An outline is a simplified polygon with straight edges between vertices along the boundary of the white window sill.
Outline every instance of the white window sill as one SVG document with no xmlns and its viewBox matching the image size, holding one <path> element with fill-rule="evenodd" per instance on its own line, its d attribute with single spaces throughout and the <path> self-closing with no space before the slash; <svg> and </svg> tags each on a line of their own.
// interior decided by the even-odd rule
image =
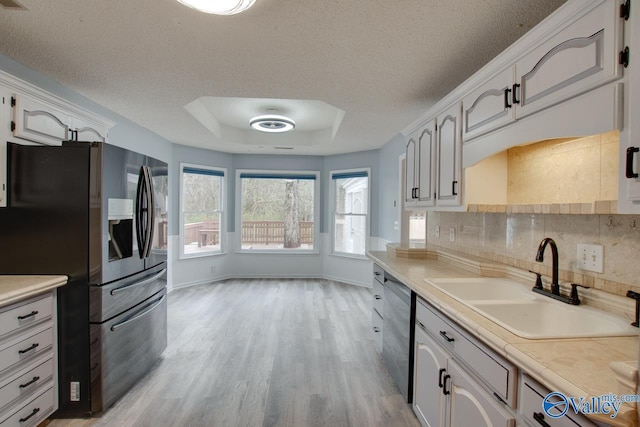
<svg viewBox="0 0 640 427">
<path fill-rule="evenodd" d="M 227 255 L 227 253 L 223 251 L 215 251 L 210 252 L 205 252 L 193 254 L 181 254 L 179 258 L 181 260 L 210 257 Z"/>
<path fill-rule="evenodd" d="M 365 255 L 361 255 L 345 253 L 335 252 L 334 253 L 330 253 L 329 256 L 331 256 L 341 258 L 345 258 L 357 260 L 369 261 L 369 258 Z"/>
<path fill-rule="evenodd" d="M 292 255 L 296 256 L 301 255 L 319 255 L 319 250 L 297 250 L 293 249 L 291 250 L 236 250 L 235 253 L 238 254 L 255 254 L 266 255 L 264 254 L 273 255 Z"/>
</svg>

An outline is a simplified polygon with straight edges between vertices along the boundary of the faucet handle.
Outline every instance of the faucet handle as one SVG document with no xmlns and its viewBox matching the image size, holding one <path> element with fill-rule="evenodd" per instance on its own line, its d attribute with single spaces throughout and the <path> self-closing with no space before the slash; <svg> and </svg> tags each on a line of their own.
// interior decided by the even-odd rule
<svg viewBox="0 0 640 427">
<path fill-rule="evenodd" d="M 541 274 L 530 270 L 527 270 L 531 273 L 532 273 L 536 275 L 536 279 L 535 288 L 538 289 L 543 289 Z"/>
<path fill-rule="evenodd" d="M 575 305 L 579 305 L 581 302 L 578 296 L 578 294 L 577 287 L 581 287 L 587 289 L 590 287 L 582 285 L 581 284 L 571 283 L 571 291 L 569 299 L 570 303 L 571 304 Z"/>
</svg>

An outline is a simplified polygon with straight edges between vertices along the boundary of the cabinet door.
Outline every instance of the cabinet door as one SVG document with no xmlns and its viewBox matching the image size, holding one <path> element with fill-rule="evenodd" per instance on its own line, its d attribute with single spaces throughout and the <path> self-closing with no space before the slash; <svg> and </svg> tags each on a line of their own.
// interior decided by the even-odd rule
<svg viewBox="0 0 640 427">
<path fill-rule="evenodd" d="M 15 101 L 14 110 L 14 123 L 13 136 L 31 141 L 52 145 L 61 145 L 62 141 L 69 139 L 69 117 L 60 110 L 28 96 L 19 94 L 13 95 Z"/>
<path fill-rule="evenodd" d="M 622 66 L 618 64 L 618 54 L 622 47 L 622 35 L 623 19 L 618 16 L 619 1 L 604 0 L 598 4 L 585 8 L 581 16 L 576 17 L 576 21 L 568 23 L 566 27 L 553 36 L 516 63 L 516 80 L 520 85 L 519 97 L 520 103 L 516 110 L 516 118 L 520 118 L 568 99 L 621 77 L 622 73 Z"/>
<path fill-rule="evenodd" d="M 416 205 L 426 207 L 435 205 L 434 195 L 435 183 L 435 175 L 433 166 L 433 162 L 435 158 L 436 146 L 436 124 L 435 120 L 431 120 L 418 131 L 417 139 L 418 155 L 418 161 L 416 164 L 417 171 L 416 175 L 418 179 L 416 187 L 418 188 L 417 193 L 417 200 Z"/>
<path fill-rule="evenodd" d="M 462 143 L 460 128 L 461 104 L 457 103 L 437 117 L 437 186 L 436 190 L 437 196 L 436 204 L 444 206 L 459 206 L 461 202 L 462 185 L 461 178 L 462 154 Z"/>
<path fill-rule="evenodd" d="M 71 122 L 70 126 L 72 130 L 74 140 L 89 142 L 106 142 L 107 132 L 106 130 L 85 120 L 75 117 L 71 117 Z"/>
<path fill-rule="evenodd" d="M 513 427 L 516 419 L 499 405 L 503 405 L 484 390 L 453 360 L 448 360 L 448 377 L 445 386 L 445 393 L 449 393 L 450 398 L 449 407 L 450 427 L 466 427 L 470 426 L 483 427 Z"/>
<path fill-rule="evenodd" d="M 0 156 L 0 207 L 6 207 L 6 142 L 10 139 L 11 133 L 11 92 L 3 86 L 0 86 Z"/>
<path fill-rule="evenodd" d="M 509 67 L 492 78 L 467 95 L 462 101 L 463 117 L 463 140 L 466 141 L 512 122 L 515 116 L 513 107 L 519 102 L 518 91 L 514 95 L 515 85 L 514 67 Z"/>
<path fill-rule="evenodd" d="M 445 397 L 440 386 L 446 373 L 447 355 L 427 334 L 420 325 L 416 324 L 415 330 L 414 363 L 414 388 L 413 405 L 416 415 L 424 427 L 437 427 L 444 426 L 445 418 Z"/>
<path fill-rule="evenodd" d="M 412 134 L 408 139 L 406 146 L 405 176 L 405 206 L 414 206 L 415 204 L 416 179 L 416 171 L 417 173 L 416 165 L 419 160 L 416 134 Z"/>
</svg>

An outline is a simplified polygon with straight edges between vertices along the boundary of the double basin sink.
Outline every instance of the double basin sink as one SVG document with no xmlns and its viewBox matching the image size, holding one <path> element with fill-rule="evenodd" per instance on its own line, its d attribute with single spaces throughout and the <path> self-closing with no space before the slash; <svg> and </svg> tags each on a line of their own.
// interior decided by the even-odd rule
<svg viewBox="0 0 640 427">
<path fill-rule="evenodd" d="M 457 278 L 455 279 L 424 279 L 429 283 L 455 299 L 518 336 L 529 339 L 572 338 L 591 337 L 632 336 L 638 334 L 638 329 L 630 325 L 628 320 L 586 306 L 572 306 L 532 292 L 531 288 L 516 281 L 499 278 Z"/>
</svg>

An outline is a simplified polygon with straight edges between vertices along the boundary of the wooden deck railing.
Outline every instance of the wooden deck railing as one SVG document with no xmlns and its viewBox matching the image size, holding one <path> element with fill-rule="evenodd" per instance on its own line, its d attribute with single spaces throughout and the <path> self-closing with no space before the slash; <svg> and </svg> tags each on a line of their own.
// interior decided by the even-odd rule
<svg viewBox="0 0 640 427">
<path fill-rule="evenodd" d="M 242 224 L 242 244 L 268 245 L 270 244 L 281 245 L 284 243 L 284 221 L 244 221 Z M 215 245 L 219 243 L 219 226 L 218 221 L 204 221 L 184 225 L 184 242 L 187 244 L 198 242 L 198 246 Z M 314 232 L 314 222 L 299 222 L 299 235 L 301 244 L 313 244 Z"/>
</svg>

